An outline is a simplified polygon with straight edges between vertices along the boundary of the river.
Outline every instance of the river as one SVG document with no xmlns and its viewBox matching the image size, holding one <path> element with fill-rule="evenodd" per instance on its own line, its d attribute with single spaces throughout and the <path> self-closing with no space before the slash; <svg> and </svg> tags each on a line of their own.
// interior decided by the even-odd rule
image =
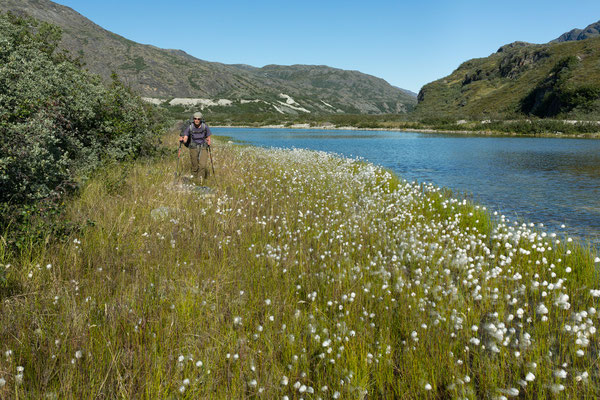
<svg viewBox="0 0 600 400">
<path fill-rule="evenodd" d="M 428 182 L 451 189 L 457 198 L 465 196 L 493 211 L 498 211 L 514 221 L 542 224 L 545 231 L 577 237 L 600 248 L 600 140 L 588 139 L 479 136 L 380 131 L 301 129 L 229 128 L 213 128 L 214 135 L 230 137 L 234 142 L 266 147 L 301 148 L 331 152 L 348 157 L 359 157 L 389 169 L 408 181 Z"/>
</svg>

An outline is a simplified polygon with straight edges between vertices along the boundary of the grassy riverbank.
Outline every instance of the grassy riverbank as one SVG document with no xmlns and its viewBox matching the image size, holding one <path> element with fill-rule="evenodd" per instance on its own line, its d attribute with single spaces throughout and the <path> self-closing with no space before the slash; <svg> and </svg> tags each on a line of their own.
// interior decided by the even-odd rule
<svg viewBox="0 0 600 400">
<path fill-rule="evenodd" d="M 510 224 L 501 217 L 493 224 L 485 209 L 451 197 L 437 187 L 407 183 L 370 164 L 302 150 L 270 150 L 216 143 L 213 150 L 217 179 L 211 183 L 215 197 L 205 197 L 174 184 L 175 157 L 135 164 L 125 176 L 117 167 L 93 178 L 69 208 L 68 218 L 86 227 L 63 242 L 30 248 L 16 257 L 0 246 L 0 344 L 0 398 L 324 398 L 554 398 L 598 398 L 599 393 L 597 321 L 599 258 L 562 237 L 534 231 L 531 226 Z"/>
<path fill-rule="evenodd" d="M 573 121 L 554 119 L 528 118 L 522 115 L 510 119 L 502 118 L 493 119 L 467 120 L 441 116 L 426 116 L 419 114 L 356 115 L 345 114 L 339 115 L 314 115 L 288 116 L 269 114 L 256 114 L 252 115 L 244 114 L 235 115 L 217 113 L 210 116 L 212 125 L 229 126 L 262 127 L 301 127 L 306 128 L 384 130 L 427 132 L 452 133 L 480 135 L 511 135 L 528 136 L 577 137 L 596 138 L 600 136 L 600 122 L 595 120 L 585 121 Z M 179 118 L 187 118 L 183 115 Z"/>
</svg>

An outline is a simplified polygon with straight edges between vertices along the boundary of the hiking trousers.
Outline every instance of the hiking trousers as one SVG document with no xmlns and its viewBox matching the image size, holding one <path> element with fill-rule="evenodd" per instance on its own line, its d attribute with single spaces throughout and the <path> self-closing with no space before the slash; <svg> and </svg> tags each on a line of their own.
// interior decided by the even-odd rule
<svg viewBox="0 0 600 400">
<path fill-rule="evenodd" d="M 190 146 L 189 150 L 190 154 L 191 164 L 191 172 L 194 177 L 201 182 L 209 177 L 209 169 L 208 165 L 209 155 L 207 146 Z"/>
</svg>

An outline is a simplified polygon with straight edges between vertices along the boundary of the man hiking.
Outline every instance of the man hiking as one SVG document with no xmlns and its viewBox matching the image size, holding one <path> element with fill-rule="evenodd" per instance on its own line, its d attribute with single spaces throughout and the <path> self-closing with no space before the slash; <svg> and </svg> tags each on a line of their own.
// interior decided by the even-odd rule
<svg viewBox="0 0 600 400">
<path fill-rule="evenodd" d="M 197 112 L 193 114 L 193 122 L 181 132 L 179 140 L 188 146 L 191 160 L 191 172 L 194 178 L 201 184 L 209 177 L 208 158 L 209 160 L 209 147 L 211 143 L 211 132 L 208 126 L 203 119 L 202 112 Z"/>
</svg>

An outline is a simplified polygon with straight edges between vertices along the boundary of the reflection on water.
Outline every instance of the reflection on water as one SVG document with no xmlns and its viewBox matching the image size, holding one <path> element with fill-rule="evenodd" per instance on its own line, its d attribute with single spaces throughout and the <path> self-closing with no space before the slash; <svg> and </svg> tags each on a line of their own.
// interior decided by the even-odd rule
<svg viewBox="0 0 600 400">
<path fill-rule="evenodd" d="M 409 181 L 430 182 L 467 196 L 514 219 L 544 224 L 549 231 L 565 231 L 600 245 L 600 140 L 546 138 L 491 137 L 410 133 L 406 132 L 274 129 L 214 128 L 215 134 L 228 136 L 237 141 L 268 147 L 303 148 L 333 152 L 349 157 L 360 157 L 392 170 Z M 559 229 L 563 223 L 567 229 Z"/>
</svg>

